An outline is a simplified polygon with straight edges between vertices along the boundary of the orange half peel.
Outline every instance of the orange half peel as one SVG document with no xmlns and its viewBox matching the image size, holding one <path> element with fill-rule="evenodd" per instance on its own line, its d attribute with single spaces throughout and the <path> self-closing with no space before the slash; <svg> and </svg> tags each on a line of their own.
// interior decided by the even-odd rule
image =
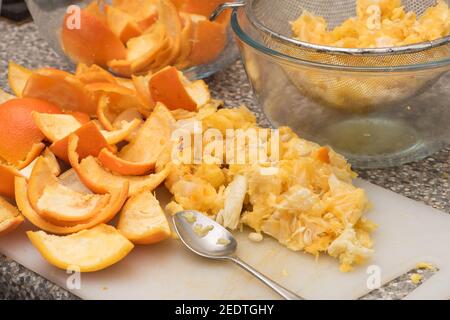
<svg viewBox="0 0 450 320">
<path fill-rule="evenodd" d="M 124 236 L 135 244 L 146 245 L 157 243 L 162 241 L 171 237 L 171 230 L 167 219 L 158 201 L 152 193 L 152 192 L 145 191 L 135 195 L 128 199 L 121 212 L 117 228 Z"/>
<path fill-rule="evenodd" d="M 66 270 L 77 267 L 76 271 L 83 272 L 92 272 L 104 269 L 122 260 L 133 249 L 134 245 L 112 226 L 102 224 L 88 230 L 83 230 L 75 234 L 64 236 L 49 235 L 42 231 L 35 232 L 27 231 L 27 236 L 43 257 L 46 260 L 51 264 L 61 269 Z"/>
</svg>

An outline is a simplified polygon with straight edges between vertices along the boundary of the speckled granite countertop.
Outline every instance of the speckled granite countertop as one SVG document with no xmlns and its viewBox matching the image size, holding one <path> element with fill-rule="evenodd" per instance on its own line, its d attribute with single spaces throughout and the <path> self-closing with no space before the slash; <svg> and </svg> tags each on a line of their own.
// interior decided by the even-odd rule
<svg viewBox="0 0 450 320">
<path fill-rule="evenodd" d="M 361 177 L 369 181 L 415 200 L 423 202 L 437 209 L 450 213 L 450 187 L 449 183 L 450 163 L 450 149 L 447 149 L 423 161 L 418 162 L 391 169 L 359 171 Z M 71 66 L 57 55 L 39 35 L 33 23 L 15 24 L 0 18 L 0 87 L 7 88 L 7 64 L 10 59 L 31 68 L 49 66 L 62 69 L 71 70 Z M 0 254 L 0 299 L 76 299 L 78 298 Z M 215 97 L 224 99 L 227 105 L 234 105 L 245 104 L 256 111 L 250 87 L 246 80 L 241 63 L 239 61 L 228 69 L 212 77 L 208 81 Z M 401 299 L 415 287 L 406 275 L 389 283 L 382 288 L 368 295 L 364 299 Z M 424 279 L 430 276 L 430 272 L 424 272 Z"/>
</svg>

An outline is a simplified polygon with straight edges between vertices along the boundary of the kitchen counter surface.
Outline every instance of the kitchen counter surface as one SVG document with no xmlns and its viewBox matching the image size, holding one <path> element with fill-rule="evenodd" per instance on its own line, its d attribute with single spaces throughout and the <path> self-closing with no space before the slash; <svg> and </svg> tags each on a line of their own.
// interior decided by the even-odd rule
<svg viewBox="0 0 450 320">
<path fill-rule="evenodd" d="M 373 183 L 448 213 L 450 213 L 450 187 L 449 183 L 450 163 L 450 147 L 422 161 L 390 169 L 368 170 L 358 171 L 361 177 Z M 0 86 L 8 90 L 7 79 L 7 62 L 12 60 L 29 68 L 48 66 L 71 71 L 72 67 L 69 63 L 57 55 L 39 35 L 36 28 L 32 22 L 17 24 L 0 18 Z M 77 297 L 28 270 L 17 263 L 0 254 L 0 299 L 77 299 Z M 236 62 L 233 66 L 207 80 L 215 97 L 225 100 L 226 106 L 237 106 L 244 103 L 257 113 L 258 110 L 253 100 L 251 89 L 246 79 L 241 62 Z M 409 279 L 408 274 L 367 295 L 364 299 L 400 299 L 416 287 Z M 423 271 L 424 279 L 430 277 L 433 273 Z M 260 114 L 260 121 L 267 124 L 265 118 Z"/>
</svg>

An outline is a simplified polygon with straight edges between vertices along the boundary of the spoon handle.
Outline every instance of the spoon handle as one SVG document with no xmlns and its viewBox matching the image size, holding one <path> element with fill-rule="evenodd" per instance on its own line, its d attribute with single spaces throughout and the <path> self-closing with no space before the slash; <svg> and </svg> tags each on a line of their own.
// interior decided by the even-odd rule
<svg viewBox="0 0 450 320">
<path fill-rule="evenodd" d="M 249 265 L 237 257 L 229 257 L 229 259 L 256 277 L 269 287 L 272 289 L 285 299 L 288 300 L 304 300 L 294 293 L 286 289 L 272 280 L 267 277 Z"/>
</svg>

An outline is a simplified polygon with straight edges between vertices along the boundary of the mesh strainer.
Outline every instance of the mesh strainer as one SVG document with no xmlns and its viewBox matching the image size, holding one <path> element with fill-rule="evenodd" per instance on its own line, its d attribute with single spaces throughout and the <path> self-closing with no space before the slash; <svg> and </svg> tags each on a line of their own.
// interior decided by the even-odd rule
<svg viewBox="0 0 450 320">
<path fill-rule="evenodd" d="M 293 39 L 290 21 L 296 20 L 301 14 L 305 10 L 325 18 L 330 28 L 334 28 L 349 18 L 356 16 L 356 0 L 249 0 L 235 3 L 232 6 L 245 6 L 245 13 L 249 21 L 255 26 L 259 33 L 254 38 L 268 48 L 286 56 L 311 62 L 315 62 L 344 69 L 349 69 L 360 72 L 388 71 L 419 64 L 430 64 L 450 58 L 450 36 L 432 41 L 400 47 L 360 49 L 339 48 L 308 43 Z M 348 74 L 344 75 L 320 69 L 299 69 L 295 67 L 284 66 L 284 70 L 294 85 L 306 96 L 327 106 L 352 111 L 366 111 L 399 103 L 425 91 L 428 87 L 434 84 L 446 71 L 439 67 L 439 62 L 435 69 L 423 76 L 413 79 L 407 74 L 400 74 L 387 79 L 383 77 L 353 77 Z M 429 7 L 436 5 L 437 0 L 403 0 L 403 5 L 407 11 L 413 11 L 419 16 Z M 450 4 L 450 0 L 445 1 Z"/>
</svg>

